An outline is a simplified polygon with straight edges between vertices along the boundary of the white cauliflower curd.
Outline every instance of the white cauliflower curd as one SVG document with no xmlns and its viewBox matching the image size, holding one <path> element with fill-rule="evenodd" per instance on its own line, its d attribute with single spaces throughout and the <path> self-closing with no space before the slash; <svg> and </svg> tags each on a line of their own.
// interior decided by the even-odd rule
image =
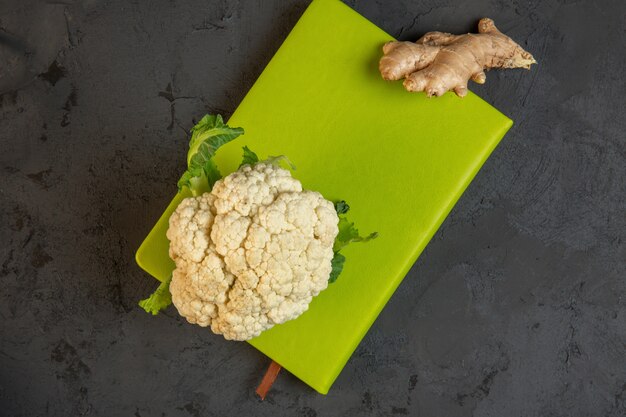
<svg viewBox="0 0 626 417">
<path fill-rule="evenodd" d="M 338 233 L 338 215 L 332 203 L 316 192 L 303 190 L 300 182 L 292 177 L 290 172 L 272 164 L 258 163 L 253 166 L 245 165 L 235 172 L 216 182 L 210 192 L 184 199 L 170 218 L 167 237 L 170 241 L 170 255 L 176 265 L 169 288 L 172 300 L 179 313 L 190 322 L 205 327 L 210 326 L 213 332 L 233 340 L 248 340 L 277 324 L 296 318 L 307 310 L 312 298 L 327 287 L 334 253 L 333 246 Z"/>
</svg>

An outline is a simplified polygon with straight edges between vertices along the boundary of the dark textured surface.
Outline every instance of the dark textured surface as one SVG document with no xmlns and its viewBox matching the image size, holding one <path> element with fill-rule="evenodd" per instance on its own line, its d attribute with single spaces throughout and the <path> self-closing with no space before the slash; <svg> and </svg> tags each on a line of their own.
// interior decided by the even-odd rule
<svg viewBox="0 0 626 417">
<path fill-rule="evenodd" d="M 409 40 L 428 30 L 469 31 L 485 15 L 535 55 L 540 64 L 530 71 L 490 72 L 486 85 L 470 87 L 517 122 L 484 167 L 391 300 L 326 398 L 284 372 L 263 404 L 252 393 L 268 360 L 245 343 L 231 343 L 186 323 L 172 311 L 153 319 L 135 305 L 156 284 L 134 264 L 133 253 L 172 195 L 187 144 L 186 132 L 205 111 L 231 114 L 304 9 L 308 1 L 134 1 L 116 0 L 54 1 L 1 1 L 0 7 L 0 416 L 245 416 L 254 415 L 345 416 L 378 415 L 465 416 L 617 416 L 626 415 L 626 118 L 624 114 L 625 8 L 622 1 L 349 1 L 350 5 L 391 34 Z"/>
</svg>

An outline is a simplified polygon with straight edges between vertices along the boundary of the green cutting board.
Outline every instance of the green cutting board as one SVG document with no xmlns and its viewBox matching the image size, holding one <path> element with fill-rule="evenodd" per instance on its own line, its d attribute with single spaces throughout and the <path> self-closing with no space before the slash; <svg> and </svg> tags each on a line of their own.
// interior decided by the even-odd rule
<svg viewBox="0 0 626 417">
<path fill-rule="evenodd" d="M 319 191 L 328 199 L 345 199 L 351 206 L 350 217 L 363 232 L 379 231 L 379 238 L 367 244 L 352 244 L 343 251 L 347 259 L 344 271 L 336 282 L 314 299 L 309 310 L 297 319 L 274 327 L 249 342 L 320 393 L 326 393 L 392 294 L 491 152 L 512 124 L 510 120 L 474 94 L 461 99 L 449 93 L 439 98 L 427 99 L 423 93 L 408 94 L 399 82 L 386 82 L 381 79 L 377 67 L 382 45 L 393 38 L 338 0 L 314 0 L 230 119 L 229 125 L 244 127 L 246 134 L 219 150 L 217 160 L 222 173 L 234 172 L 241 160 L 241 146 L 247 145 L 261 156 L 285 154 L 298 166 L 294 174 L 307 188 Z M 173 268 L 165 235 L 169 216 L 183 196 L 177 195 L 137 252 L 137 263 L 160 281 L 166 278 Z"/>
</svg>

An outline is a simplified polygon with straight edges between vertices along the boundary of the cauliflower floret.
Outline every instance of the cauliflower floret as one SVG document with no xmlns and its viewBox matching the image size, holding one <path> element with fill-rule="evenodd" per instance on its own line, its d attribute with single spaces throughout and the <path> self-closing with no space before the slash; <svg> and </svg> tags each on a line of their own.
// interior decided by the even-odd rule
<svg viewBox="0 0 626 417">
<path fill-rule="evenodd" d="M 228 339 L 248 340 L 277 324 L 296 318 L 307 310 L 312 298 L 327 287 L 333 255 L 333 244 L 338 232 L 338 218 L 332 203 L 316 192 L 303 190 L 300 182 L 292 177 L 290 172 L 271 164 L 259 163 L 253 166 L 246 165 L 216 183 L 211 192 L 183 200 L 171 217 L 167 236 L 170 241 L 170 256 L 177 263 L 170 286 L 173 303 L 181 314 L 191 323 L 206 327 Z"/>
</svg>

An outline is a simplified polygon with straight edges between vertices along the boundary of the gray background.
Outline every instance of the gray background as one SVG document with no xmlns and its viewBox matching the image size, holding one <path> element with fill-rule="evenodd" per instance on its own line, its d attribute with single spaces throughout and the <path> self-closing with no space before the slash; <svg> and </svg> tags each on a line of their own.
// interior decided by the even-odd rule
<svg viewBox="0 0 626 417">
<path fill-rule="evenodd" d="M 282 374 L 264 403 L 252 393 L 269 361 L 247 344 L 227 342 L 206 330 L 186 324 L 172 309 L 155 319 L 137 308 L 136 301 L 152 291 L 155 283 L 134 264 L 134 252 L 171 197 L 185 158 L 187 131 L 205 111 L 230 115 L 307 6 L 308 1 L 194 1 L 58 0 L 50 2 L 14 0 L 0 2 L 0 416 L 269 416 L 286 415 L 315 416 L 406 415 L 439 416 L 622 416 L 626 414 L 626 290 L 625 275 L 626 191 L 624 48 L 626 9 L 622 1 L 348 1 L 351 6 L 393 35 L 411 41 L 427 30 L 473 31 L 478 17 L 489 16 L 541 62 L 530 71 L 489 72 L 486 86 L 469 86 L 516 122 L 443 225 L 350 360 L 327 397 L 319 395 L 287 373 Z"/>
</svg>

